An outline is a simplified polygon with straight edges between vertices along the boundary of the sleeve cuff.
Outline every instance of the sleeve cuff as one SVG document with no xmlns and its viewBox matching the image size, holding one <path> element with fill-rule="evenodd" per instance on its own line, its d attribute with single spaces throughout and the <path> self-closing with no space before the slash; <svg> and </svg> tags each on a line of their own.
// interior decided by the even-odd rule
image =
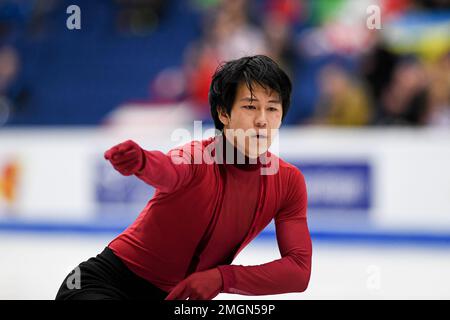
<svg viewBox="0 0 450 320">
<path fill-rule="evenodd" d="M 146 152 L 141 147 L 142 157 L 142 162 L 140 166 L 135 174 L 137 176 L 141 176 L 144 172 L 146 165 L 147 161 L 146 160 Z"/>
<path fill-rule="evenodd" d="M 230 293 L 230 289 L 235 287 L 235 277 L 231 266 L 227 265 L 223 266 L 219 266 L 217 267 L 221 273 L 223 282 L 222 293 Z"/>
</svg>

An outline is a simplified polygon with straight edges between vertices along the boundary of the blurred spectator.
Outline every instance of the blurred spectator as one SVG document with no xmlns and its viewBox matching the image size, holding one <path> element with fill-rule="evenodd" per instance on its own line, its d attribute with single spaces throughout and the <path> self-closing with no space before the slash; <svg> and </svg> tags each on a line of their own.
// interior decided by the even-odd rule
<svg viewBox="0 0 450 320">
<path fill-rule="evenodd" d="M 227 1 L 221 0 L 216 7 L 211 7 L 205 14 L 204 28 L 202 36 L 199 40 L 193 43 L 186 49 L 183 68 L 183 72 L 185 80 L 184 97 L 190 101 L 197 119 L 202 120 L 210 120 L 210 113 L 208 95 L 211 78 L 217 67 L 222 62 L 238 58 L 245 55 L 264 54 L 268 53 L 267 43 L 263 32 L 249 21 L 248 6 L 248 0 L 243 0 Z M 161 75 L 167 71 L 164 70 L 156 79 L 161 79 Z M 157 93 L 161 97 L 161 92 Z"/>
<path fill-rule="evenodd" d="M 16 51 L 14 47 L 6 45 L 0 48 L 0 91 L 3 95 L 7 92 L 10 86 L 15 79 L 18 72 L 19 66 L 19 58 Z"/>
<path fill-rule="evenodd" d="M 36 0 L 32 1 L 29 1 L 29 6 L 28 10 L 29 14 L 29 22 L 27 28 L 27 32 L 34 37 L 45 36 L 48 31 L 49 26 L 48 24 L 50 15 L 59 9 L 61 10 L 61 2 L 58 0 Z"/>
<path fill-rule="evenodd" d="M 421 7 L 425 9 L 449 9 L 450 5 L 450 4 L 448 0 L 416 0 L 414 1 L 416 5 L 416 6 Z"/>
<path fill-rule="evenodd" d="M 425 70 L 423 65 L 418 59 L 409 57 L 403 59 L 394 69 L 391 81 L 381 95 L 379 103 L 379 107 L 375 122 L 376 124 L 397 125 L 424 125 L 426 121 L 427 96 L 428 92 Z"/>
<path fill-rule="evenodd" d="M 449 4 L 446 0 L 191 0 L 120 0 L 95 2 L 86 0 L 80 2 L 86 28 L 76 34 L 54 26 L 63 23 L 67 17 L 65 10 L 70 1 L 54 0 L 0 0 L 0 44 L 9 43 L 22 50 L 20 56 L 27 62 L 26 79 L 39 79 L 39 86 L 33 85 L 33 113 L 22 113 L 28 93 L 18 77 L 20 66 L 19 53 L 13 47 L 3 50 L 0 59 L 0 117 L 4 123 L 8 113 L 22 116 L 11 118 L 9 123 L 67 123 L 66 112 L 54 113 L 62 105 L 69 105 L 76 100 L 83 110 L 77 113 L 76 123 L 95 123 L 107 112 L 125 100 L 144 97 L 151 74 L 151 98 L 158 102 L 178 102 L 186 100 L 192 106 L 196 119 L 210 120 L 208 97 L 211 76 L 221 62 L 247 55 L 266 54 L 279 63 L 293 79 L 294 86 L 293 107 L 297 110 L 290 112 L 289 124 L 308 122 L 335 125 L 368 125 L 372 124 L 395 125 L 448 125 L 448 57 L 434 60 L 450 49 L 448 34 L 449 11 L 442 10 Z M 113 31 L 94 51 L 81 48 L 92 48 L 104 25 L 110 26 L 112 20 L 120 31 L 129 35 L 151 35 L 146 38 L 125 39 Z M 382 30 L 371 30 L 367 27 L 368 5 L 380 5 Z M 345 60 L 346 68 L 334 65 L 323 66 L 336 58 Z M 131 81 L 113 80 L 112 74 L 130 74 Z M 200 15 L 204 19 L 202 31 L 193 20 Z M 84 78 L 96 82 L 95 90 L 83 95 L 91 86 Z M 95 100 L 98 106 L 97 111 L 87 110 L 91 100 Z M 407 54 L 415 54 L 418 60 L 401 58 Z M 168 25 L 156 28 L 166 16 Z M 101 10 L 103 24 L 99 23 L 97 10 Z M 157 46 L 150 60 L 147 53 Z M 347 68 L 360 63 L 361 68 Z M 110 94 L 113 84 L 115 95 Z M 70 90 L 64 91 L 71 82 Z"/>
<path fill-rule="evenodd" d="M 230 1 L 222 0 L 213 15 L 207 18 L 213 18 L 205 24 L 205 41 L 215 49 L 217 53 L 217 58 L 221 61 L 226 61 L 239 58 L 239 57 L 257 54 L 267 53 L 267 45 L 262 31 L 256 26 L 249 22 L 249 0 L 240 0 Z"/>
<path fill-rule="evenodd" d="M 450 52 L 438 59 L 436 63 L 432 63 L 429 68 L 429 82 L 430 86 L 428 106 L 429 106 L 427 117 L 427 124 L 434 126 L 445 126 L 450 127 Z"/>
<path fill-rule="evenodd" d="M 136 35 L 145 35 L 155 30 L 165 12 L 167 5 L 169 1 L 157 0 L 115 0 L 119 7 L 117 21 L 117 26 L 120 32 Z"/>
<path fill-rule="evenodd" d="M 0 48 L 0 125 L 6 123 L 10 115 L 20 107 L 26 94 L 22 88 L 17 88 L 16 81 L 20 66 L 20 62 L 19 57 L 15 48 L 11 46 L 4 46 Z"/>
<path fill-rule="evenodd" d="M 362 77 L 368 85 L 368 88 L 372 97 L 376 101 L 380 101 L 382 93 L 391 81 L 392 76 L 395 67 L 399 59 L 398 55 L 395 54 L 390 51 L 378 40 L 375 46 L 360 58 L 360 72 Z M 377 34 L 373 33 L 374 37 Z"/>
<path fill-rule="evenodd" d="M 342 126 L 361 126 L 369 123 L 371 115 L 371 110 L 368 96 L 362 87 L 361 82 L 354 78 L 343 68 L 335 64 L 331 64 L 326 66 L 320 71 L 319 78 L 320 95 L 313 123 L 318 124 Z"/>
<path fill-rule="evenodd" d="M 2 0 L 0 3 L 0 39 L 7 39 L 12 36 L 16 33 L 17 27 L 25 23 L 28 18 L 26 12 L 29 10 L 25 10 L 28 6 L 32 6 L 33 1 Z"/>
<path fill-rule="evenodd" d="M 50 14 L 53 12 L 62 4 L 60 0 L 30 0 L 26 1 L 16 0 L 2 0 L 0 3 L 0 38 L 5 39 L 14 40 L 24 35 L 24 33 L 28 36 L 37 37 L 45 34 L 48 20 Z"/>
<path fill-rule="evenodd" d="M 268 0 L 265 4 L 264 14 L 262 18 L 262 27 L 266 38 L 268 55 L 284 69 L 292 79 L 294 76 L 293 72 L 295 59 L 296 58 L 295 47 L 292 40 L 293 38 L 293 25 L 300 19 L 300 15 L 303 9 L 300 2 L 295 0 Z"/>
</svg>

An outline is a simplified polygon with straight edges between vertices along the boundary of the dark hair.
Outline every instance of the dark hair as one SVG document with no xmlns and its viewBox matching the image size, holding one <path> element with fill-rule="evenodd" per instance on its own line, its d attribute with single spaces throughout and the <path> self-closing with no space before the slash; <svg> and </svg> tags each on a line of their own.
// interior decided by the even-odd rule
<svg viewBox="0 0 450 320">
<path fill-rule="evenodd" d="M 245 83 L 253 96 L 253 85 L 257 84 L 266 89 L 270 89 L 276 91 L 279 95 L 281 99 L 283 112 L 282 121 L 286 115 L 290 106 L 290 98 L 292 87 L 291 81 L 285 72 L 269 57 L 262 55 L 256 55 L 229 61 L 219 66 L 212 78 L 209 94 L 209 101 L 211 108 L 211 114 L 215 124 L 216 129 L 223 130 L 223 123 L 220 121 L 217 109 L 222 107 L 230 116 L 232 106 L 234 102 L 237 90 L 238 84 Z"/>
</svg>

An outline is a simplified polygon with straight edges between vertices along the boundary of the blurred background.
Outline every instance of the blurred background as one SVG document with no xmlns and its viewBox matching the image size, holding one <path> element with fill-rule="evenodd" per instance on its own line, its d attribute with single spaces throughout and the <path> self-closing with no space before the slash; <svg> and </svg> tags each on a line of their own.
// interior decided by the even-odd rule
<svg viewBox="0 0 450 320">
<path fill-rule="evenodd" d="M 190 139 L 174 135 L 174 129 L 185 129 L 193 139 L 206 139 L 205 131 L 213 126 L 209 111 L 208 93 L 211 76 L 221 62 L 247 55 L 267 54 L 287 71 L 294 84 L 291 108 L 285 119 L 275 153 L 299 167 L 305 175 L 309 198 L 308 217 L 313 243 L 313 270 L 309 289 L 304 293 L 256 297 L 263 299 L 450 299 L 450 2 L 446 0 L 159 0 L 0 0 L 0 299 L 53 299 L 65 275 L 81 262 L 97 254 L 136 217 L 155 191 L 135 177 L 122 177 L 103 160 L 103 151 L 124 140 L 133 139 L 146 149 L 166 151 Z M 270 224 L 251 245 L 238 256 L 234 264 L 253 265 L 279 258 L 273 224 Z M 250 297 L 221 294 L 215 299 L 245 299 Z"/>
</svg>

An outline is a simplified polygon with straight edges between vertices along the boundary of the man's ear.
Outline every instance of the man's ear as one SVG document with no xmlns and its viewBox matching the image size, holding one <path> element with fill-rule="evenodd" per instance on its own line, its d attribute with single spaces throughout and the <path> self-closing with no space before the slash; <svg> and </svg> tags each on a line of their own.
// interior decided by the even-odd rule
<svg viewBox="0 0 450 320">
<path fill-rule="evenodd" d="M 218 116 L 220 121 L 221 121 L 223 125 L 229 125 L 230 120 L 230 116 L 226 113 L 226 109 L 221 107 L 217 107 Z"/>
</svg>

